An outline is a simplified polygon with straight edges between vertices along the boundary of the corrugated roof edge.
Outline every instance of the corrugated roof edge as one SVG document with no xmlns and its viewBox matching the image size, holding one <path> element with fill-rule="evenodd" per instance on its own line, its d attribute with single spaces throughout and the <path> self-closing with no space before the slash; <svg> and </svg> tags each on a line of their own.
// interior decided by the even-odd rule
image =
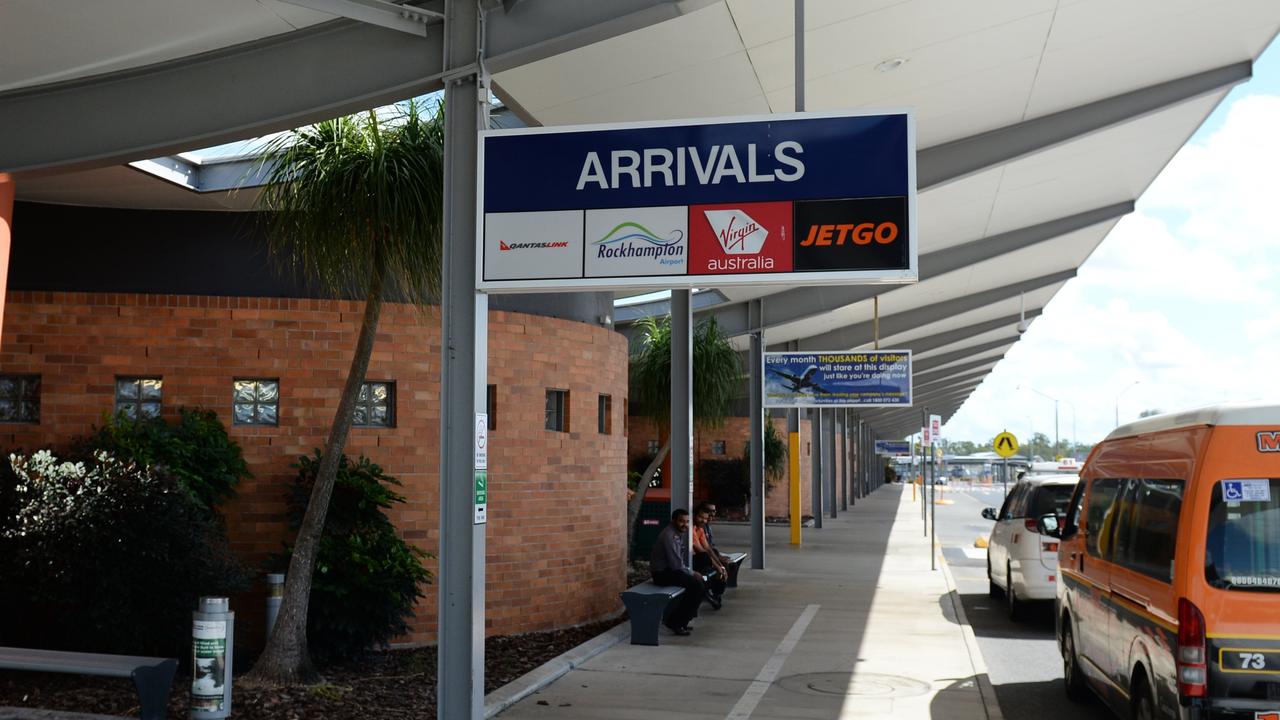
<svg viewBox="0 0 1280 720">
<path fill-rule="evenodd" d="M 1107 435 L 1105 440 L 1146 434 L 1185 427 L 1231 425 L 1280 425 L 1280 403 L 1270 402 L 1238 403 L 1210 405 L 1174 413 L 1169 413 L 1148 417 L 1120 426 Z"/>
</svg>

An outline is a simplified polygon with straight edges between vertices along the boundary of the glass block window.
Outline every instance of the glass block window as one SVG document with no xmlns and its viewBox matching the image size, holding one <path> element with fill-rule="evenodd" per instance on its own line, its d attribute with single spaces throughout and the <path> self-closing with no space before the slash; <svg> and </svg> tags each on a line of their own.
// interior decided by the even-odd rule
<svg viewBox="0 0 1280 720">
<path fill-rule="evenodd" d="M 726 441 L 722 440 L 712 441 L 711 448 L 712 455 L 725 455 L 726 451 Z"/>
<path fill-rule="evenodd" d="M 603 394 L 598 396 L 598 434 L 611 434 L 612 430 L 612 411 L 611 396 Z"/>
<path fill-rule="evenodd" d="M 567 410 L 569 393 L 567 390 L 549 389 L 546 392 L 545 419 L 545 429 L 560 432 L 567 432 L 568 424 Z"/>
<path fill-rule="evenodd" d="M 367 382 L 362 384 L 354 411 L 353 425 L 357 427 L 394 427 L 394 382 Z"/>
<path fill-rule="evenodd" d="M 239 379 L 234 381 L 233 390 L 233 425 L 263 425 L 274 426 L 278 425 L 279 387 L 279 379 Z"/>
<path fill-rule="evenodd" d="M 652 456 L 657 454 L 659 450 L 659 443 L 657 439 L 652 439 L 647 441 L 647 453 Z"/>
<path fill-rule="evenodd" d="M 114 408 L 116 414 L 131 419 L 145 419 L 159 417 L 161 411 L 162 389 L 162 379 L 157 377 L 116 377 Z"/>
<path fill-rule="evenodd" d="M 0 422 L 38 423 L 40 418 L 40 395 L 41 379 L 39 375 L 0 375 Z"/>
<path fill-rule="evenodd" d="M 487 419 L 487 429 L 491 431 L 498 429 L 496 420 L 497 414 L 497 385 L 487 385 L 486 407 Z"/>
</svg>

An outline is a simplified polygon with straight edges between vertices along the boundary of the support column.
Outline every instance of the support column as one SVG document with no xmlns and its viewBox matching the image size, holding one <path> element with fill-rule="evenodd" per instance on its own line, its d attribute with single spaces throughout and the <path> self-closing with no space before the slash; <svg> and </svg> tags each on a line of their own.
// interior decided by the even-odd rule
<svg viewBox="0 0 1280 720">
<path fill-rule="evenodd" d="M 857 477 L 856 473 L 860 467 L 861 458 L 857 453 L 857 431 L 861 426 L 862 420 L 860 414 L 850 413 L 850 439 L 847 451 L 851 464 L 851 471 L 849 481 L 850 505 L 856 507 L 857 496 L 856 487 Z"/>
<path fill-rule="evenodd" d="M 464 74 L 445 85 L 445 117 L 441 413 L 439 612 L 438 623 L 437 717 L 443 720 L 479 720 L 484 717 L 485 525 L 477 521 L 474 440 L 476 413 L 486 407 L 488 297 L 475 290 L 476 244 L 476 176 L 478 131 L 486 125 L 488 104 L 475 74 Z M 462 70 L 478 58 L 481 17 L 475 0 L 446 0 L 444 68 Z"/>
<path fill-rule="evenodd" d="M 751 565 L 753 569 L 763 569 L 765 565 L 765 526 L 766 506 L 764 455 L 764 425 L 766 418 L 763 407 L 763 356 L 764 342 L 762 324 L 762 300 L 756 299 L 749 303 L 750 327 L 756 330 L 750 335 L 749 386 L 750 420 L 750 447 Z"/>
<path fill-rule="evenodd" d="M 839 431 L 838 452 L 841 460 L 840 485 L 841 510 L 846 512 L 849 508 L 849 479 L 850 475 L 849 438 L 849 412 L 847 408 L 839 408 L 837 412 L 839 419 Z"/>
<path fill-rule="evenodd" d="M 800 546 L 802 540 L 802 519 L 801 446 L 799 428 L 799 419 L 800 409 L 792 408 L 787 410 L 788 430 L 788 465 L 790 545 Z"/>
<path fill-rule="evenodd" d="M 836 453 L 837 447 L 836 436 L 836 408 L 826 410 L 827 417 L 826 428 L 827 435 L 824 441 L 824 450 L 826 454 L 827 478 L 827 506 L 831 519 L 838 518 L 837 476 L 836 469 Z"/>
<path fill-rule="evenodd" d="M 671 291 L 671 320 L 670 335 L 671 357 L 670 432 L 671 444 L 671 510 L 682 509 L 692 511 L 693 480 L 692 332 L 691 290 Z M 691 549 L 688 555 L 692 559 L 692 531 L 686 537 Z"/>
<path fill-rule="evenodd" d="M 809 413 L 811 421 L 810 443 L 811 465 L 811 511 L 815 529 L 822 529 L 824 506 L 823 499 L 823 484 L 822 413 L 820 408 L 810 408 Z"/>
</svg>

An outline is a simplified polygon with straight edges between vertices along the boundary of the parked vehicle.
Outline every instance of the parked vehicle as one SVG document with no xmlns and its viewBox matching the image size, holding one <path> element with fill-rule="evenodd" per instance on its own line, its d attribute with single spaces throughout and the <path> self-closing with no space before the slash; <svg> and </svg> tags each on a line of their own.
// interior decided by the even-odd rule
<svg viewBox="0 0 1280 720">
<path fill-rule="evenodd" d="M 1085 465 L 1067 517 L 1058 529 L 1055 515 L 1041 518 L 1041 529 L 1060 536 L 1057 630 L 1068 696 L 1078 700 L 1089 687 L 1120 714 L 1145 719 L 1273 718 L 1280 709 L 1280 405 L 1236 405 L 1152 417 L 1118 428 L 1093 450 Z"/>
<path fill-rule="evenodd" d="M 1004 595 L 1011 619 L 1020 620 L 1026 601 L 1050 601 L 1056 597 L 1056 579 L 1058 564 L 1058 539 L 1042 534 L 1037 521 L 1045 515 L 1065 516 L 1070 499 L 1078 481 L 1078 477 L 1054 473 L 1047 475 L 1027 475 L 1015 484 L 998 512 L 993 508 L 985 508 L 982 517 L 996 521 L 989 539 L 987 566 L 990 592 L 993 597 Z"/>
</svg>

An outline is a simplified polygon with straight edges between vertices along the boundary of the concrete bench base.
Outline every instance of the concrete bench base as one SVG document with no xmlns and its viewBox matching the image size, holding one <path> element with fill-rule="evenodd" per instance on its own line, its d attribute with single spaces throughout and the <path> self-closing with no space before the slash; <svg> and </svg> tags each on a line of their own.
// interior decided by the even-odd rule
<svg viewBox="0 0 1280 720">
<path fill-rule="evenodd" d="M 727 587 L 734 588 L 738 587 L 738 574 L 743 561 L 749 557 L 748 553 L 730 553 L 726 556 L 730 559 L 724 564 L 728 575 L 726 582 Z"/>
<path fill-rule="evenodd" d="M 659 645 L 659 626 L 664 618 L 671 601 L 685 592 L 684 587 L 674 586 L 662 586 L 649 581 L 632 587 L 620 594 L 630 618 L 632 644 L 655 646 Z"/>
</svg>

